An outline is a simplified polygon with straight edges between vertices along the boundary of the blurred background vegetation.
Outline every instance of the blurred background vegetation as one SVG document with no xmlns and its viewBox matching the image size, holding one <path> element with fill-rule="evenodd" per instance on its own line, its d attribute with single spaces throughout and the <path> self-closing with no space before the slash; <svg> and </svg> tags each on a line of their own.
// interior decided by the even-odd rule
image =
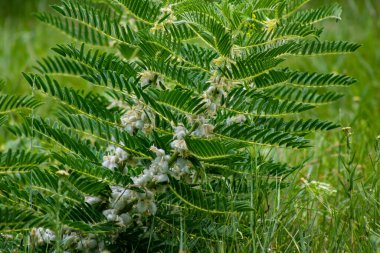
<svg viewBox="0 0 380 253">
<path fill-rule="evenodd" d="M 336 200 L 326 204 L 340 208 L 336 203 L 342 203 L 342 211 L 349 202 L 357 205 L 357 210 L 349 213 L 358 217 L 354 218 L 358 223 L 366 221 L 366 215 L 370 215 L 379 227 L 378 235 L 370 238 L 376 244 L 380 245 L 380 225 L 376 220 L 380 219 L 379 198 L 380 165 L 374 161 L 380 154 L 376 146 L 380 147 L 380 136 L 380 71 L 380 0 L 337 0 L 343 6 L 343 18 L 341 22 L 331 22 L 325 23 L 324 40 L 347 40 L 359 43 L 363 45 L 356 53 L 343 56 L 327 56 L 314 58 L 290 58 L 290 63 L 293 67 L 302 70 L 322 72 L 334 71 L 352 76 L 358 79 L 358 83 L 344 91 L 347 95 L 337 103 L 319 108 L 315 115 L 323 119 L 339 122 L 343 127 L 352 127 L 351 142 L 348 155 L 344 132 L 338 130 L 316 135 L 313 143 L 314 147 L 305 151 L 298 152 L 299 156 L 289 152 L 277 153 L 281 158 L 292 162 L 298 162 L 306 158 L 310 158 L 297 177 L 326 182 L 338 190 Z M 49 9 L 49 5 L 53 4 L 56 0 L 0 0 L 0 77 L 6 81 L 5 92 L 13 94 L 25 94 L 30 92 L 21 74 L 22 71 L 30 71 L 35 62 L 41 57 L 52 53 L 48 50 L 58 43 L 64 43 L 70 40 L 66 36 L 54 29 L 40 23 L 33 17 L 33 13 Z M 353 180 L 358 187 L 356 192 L 359 197 L 354 201 L 351 196 L 345 195 L 345 186 L 344 180 Z M 310 5 L 318 5 L 332 3 L 328 0 L 312 0 Z M 371 196 L 375 198 L 370 200 L 367 194 L 373 187 L 375 192 Z M 6 137 L 0 136 L 1 143 Z M 351 169 L 345 171 L 346 166 Z M 342 213 L 341 219 L 345 219 Z"/>
</svg>

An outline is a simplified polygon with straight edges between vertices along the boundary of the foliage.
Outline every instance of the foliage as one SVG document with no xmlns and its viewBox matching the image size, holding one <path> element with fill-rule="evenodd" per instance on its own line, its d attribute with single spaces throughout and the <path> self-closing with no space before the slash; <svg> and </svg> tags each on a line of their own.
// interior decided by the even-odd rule
<svg viewBox="0 0 380 253">
<path fill-rule="evenodd" d="M 206 4 L 202 1 L 136 1 L 122 0 L 92 4 L 88 2 L 70 0 L 54 6 L 57 15 L 43 13 L 36 15 L 40 20 L 58 28 L 80 42 L 76 44 L 58 45 L 53 49 L 57 55 L 38 60 L 35 73 L 23 73 L 35 93 L 56 101 L 60 109 L 58 114 L 48 119 L 39 118 L 36 109 L 40 101 L 35 97 L 16 97 L 3 94 L 0 100 L 0 122 L 13 134 L 31 145 L 21 145 L 19 150 L 9 150 L 1 155 L 1 230 L 5 233 L 19 232 L 29 236 L 29 247 L 63 250 L 90 250 L 121 247 L 136 251 L 201 250 L 208 243 L 227 245 L 229 251 L 237 251 L 243 241 L 247 251 L 255 249 L 253 229 L 271 224 L 265 217 L 270 208 L 265 199 L 277 190 L 287 186 L 284 178 L 301 167 L 275 162 L 268 154 L 268 149 L 280 150 L 284 148 L 302 149 L 309 146 L 310 132 L 338 128 L 335 123 L 301 117 L 300 113 L 339 99 L 341 95 L 331 90 L 331 86 L 346 86 L 355 83 L 354 79 L 344 75 L 324 73 L 308 73 L 285 68 L 283 61 L 291 56 L 326 55 L 354 52 L 359 46 L 353 43 L 317 40 L 323 31 L 316 24 L 326 19 L 339 19 L 340 9 L 338 5 L 311 10 L 299 10 L 306 1 L 223 1 Z M 66 87 L 59 76 L 85 80 L 98 89 L 92 92 Z M 287 241 L 267 242 L 268 248 L 278 251 L 286 250 Z M 22 118 L 23 123 L 17 125 L 12 119 L 15 113 Z"/>
</svg>

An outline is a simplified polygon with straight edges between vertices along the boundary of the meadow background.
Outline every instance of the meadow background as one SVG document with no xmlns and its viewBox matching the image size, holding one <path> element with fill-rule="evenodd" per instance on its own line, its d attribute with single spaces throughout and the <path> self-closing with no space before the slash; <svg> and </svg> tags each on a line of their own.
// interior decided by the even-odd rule
<svg viewBox="0 0 380 253">
<path fill-rule="evenodd" d="M 277 152 L 277 156 L 294 163 L 307 159 L 299 173 L 292 176 L 293 185 L 281 193 L 282 210 L 286 209 L 288 213 L 282 215 L 282 221 L 292 222 L 293 225 L 288 227 L 285 239 L 291 240 L 301 253 L 303 243 L 313 243 L 315 249 L 324 246 L 325 238 L 337 243 L 328 248 L 339 249 L 340 241 L 349 240 L 351 246 L 346 250 L 353 252 L 380 252 L 380 85 L 380 0 L 340 0 L 339 2 L 343 7 L 343 19 L 339 22 L 327 22 L 323 38 L 334 40 L 349 40 L 363 45 L 356 53 L 342 56 L 332 56 L 312 58 L 289 58 L 293 67 L 303 70 L 323 72 L 334 71 L 355 77 L 359 81 L 353 86 L 343 91 L 347 95 L 337 103 L 321 107 L 315 113 L 323 119 L 336 121 L 344 127 L 351 127 L 351 130 L 335 130 L 328 133 L 315 135 L 312 149 L 298 152 Z M 37 21 L 32 14 L 37 11 L 46 10 L 53 0 L 0 0 L 0 77 L 6 81 L 5 92 L 13 94 L 22 94 L 31 93 L 21 75 L 21 71 L 30 71 L 36 60 L 51 53 L 49 49 L 56 44 L 70 41 L 63 34 Z M 0 136 L 0 152 L 4 147 L 7 136 Z M 310 5 L 320 5 L 332 1 L 314 0 Z M 271 215 L 275 219 L 280 215 L 274 211 Z M 328 190 L 324 190 L 322 183 L 326 183 Z M 285 233 L 282 228 L 279 233 Z M 348 131 L 353 134 L 348 136 Z M 301 231 L 305 234 L 300 236 Z"/>
</svg>

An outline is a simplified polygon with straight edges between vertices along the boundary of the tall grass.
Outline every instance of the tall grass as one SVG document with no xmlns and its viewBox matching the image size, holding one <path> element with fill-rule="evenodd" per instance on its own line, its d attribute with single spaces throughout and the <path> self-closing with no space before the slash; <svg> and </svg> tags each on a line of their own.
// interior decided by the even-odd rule
<svg viewBox="0 0 380 253">
<path fill-rule="evenodd" d="M 299 226 L 299 230 L 293 231 L 292 235 L 305 233 L 313 246 L 313 253 L 318 249 L 328 249 L 332 252 L 380 252 L 380 223 L 379 158 L 380 154 L 378 149 L 380 128 L 380 109 L 379 105 L 380 95 L 378 91 L 380 76 L 380 72 L 376 70 L 376 66 L 380 66 L 380 2 L 367 0 L 363 1 L 346 0 L 340 1 L 343 6 L 343 24 L 328 23 L 325 39 L 338 39 L 349 38 L 364 45 L 357 53 L 348 57 L 338 57 L 311 58 L 306 61 L 300 62 L 295 59 L 293 63 L 301 69 L 313 69 L 317 71 L 325 71 L 333 69 L 342 70 L 357 78 L 358 82 L 347 96 L 343 98 L 338 106 L 321 107 L 318 111 L 318 116 L 337 120 L 344 127 L 349 127 L 340 132 L 332 132 L 327 135 L 315 135 L 314 147 L 304 157 L 311 157 L 309 161 L 300 172 L 299 178 L 303 178 L 304 182 L 300 179 L 298 185 L 305 185 L 305 179 L 309 182 L 314 180 L 327 183 L 337 191 L 332 194 L 327 194 L 323 191 L 316 192 L 306 186 L 299 193 L 296 203 L 301 203 L 299 209 L 292 205 L 287 206 L 289 212 L 294 215 L 299 214 L 293 225 Z M 288 156 L 290 160 L 294 160 L 294 156 Z M 296 192 L 294 187 L 290 192 Z"/>
</svg>

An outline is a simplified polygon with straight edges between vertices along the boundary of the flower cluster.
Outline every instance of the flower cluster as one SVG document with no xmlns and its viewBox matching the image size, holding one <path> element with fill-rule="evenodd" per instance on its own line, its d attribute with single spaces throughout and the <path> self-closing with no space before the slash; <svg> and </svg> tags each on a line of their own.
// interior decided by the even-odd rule
<svg viewBox="0 0 380 253">
<path fill-rule="evenodd" d="M 189 183 L 193 181 L 195 175 L 193 171 L 191 171 L 191 167 L 192 165 L 190 161 L 183 158 L 178 158 L 171 169 L 171 174 L 175 179 L 184 181 Z"/>
<path fill-rule="evenodd" d="M 219 70 L 222 66 L 226 66 L 227 68 L 231 68 L 228 59 L 224 57 L 220 57 L 213 60 L 211 77 L 208 82 L 209 87 L 202 93 L 203 101 L 208 108 L 210 115 L 214 115 L 223 98 L 227 96 L 228 91 L 231 89 L 232 85 L 231 81 L 228 80 L 220 74 L 220 70 Z"/>
<path fill-rule="evenodd" d="M 142 87 L 144 87 L 154 83 L 156 86 L 160 84 L 158 83 L 163 81 L 161 79 L 158 75 L 151 71 L 146 70 L 144 71 L 139 73 L 140 79 L 140 83 Z"/>
<path fill-rule="evenodd" d="M 169 180 L 168 176 L 170 156 L 165 154 L 165 151 L 156 147 L 152 146 L 150 150 L 156 154 L 156 157 L 152 162 L 148 169 L 145 169 L 141 175 L 132 178 L 133 181 L 135 185 L 142 187 L 148 187 L 151 182 L 156 183 L 161 183 L 168 182 Z"/>
<path fill-rule="evenodd" d="M 185 138 L 188 133 L 187 129 L 182 125 L 180 125 L 173 127 L 174 129 L 174 136 L 175 140 L 172 141 L 170 145 L 175 151 L 183 155 L 188 150 L 186 142 L 184 138 Z"/>
<path fill-rule="evenodd" d="M 132 218 L 131 214 L 139 214 L 147 216 L 155 214 L 157 209 L 156 205 L 154 202 L 154 193 L 148 189 L 152 185 L 168 182 L 169 180 L 168 176 L 170 156 L 165 154 L 163 150 L 155 147 L 151 147 L 151 151 L 155 153 L 156 157 L 147 169 L 144 169 L 143 173 L 132 178 L 135 186 L 141 188 L 141 192 L 138 192 L 117 186 L 111 186 L 112 193 L 109 202 L 108 209 L 104 210 L 103 213 L 109 221 L 111 221 L 121 226 L 127 226 L 132 222 Z M 111 147 L 109 150 L 113 151 L 113 155 L 106 156 L 104 157 L 103 166 L 109 169 L 119 165 L 119 162 L 127 160 L 129 157 L 126 152 L 120 152 L 120 149 Z M 91 204 L 99 203 L 102 199 L 95 197 L 87 197 L 86 201 Z M 132 209 L 125 212 L 127 205 L 133 205 Z M 114 163 L 110 163 L 110 158 L 117 161 Z M 128 170 L 124 169 L 123 173 L 127 174 Z"/>
<path fill-rule="evenodd" d="M 56 237 L 53 231 L 49 229 L 41 228 L 33 228 L 31 232 L 31 236 L 34 241 L 38 244 L 50 243 L 51 241 L 55 241 Z"/>
<path fill-rule="evenodd" d="M 165 25 L 170 25 L 174 23 L 177 19 L 177 18 L 174 14 L 172 7 L 172 5 L 169 5 L 160 9 L 161 14 L 159 18 L 158 17 L 159 22 L 156 22 L 152 28 L 149 30 L 152 32 L 158 31 L 159 30 L 164 29 Z M 162 20 L 163 19 L 165 20 Z"/>
<path fill-rule="evenodd" d="M 109 252 L 105 250 L 105 241 L 101 239 L 95 234 L 89 234 L 85 236 L 80 235 L 68 229 L 68 230 L 64 229 L 61 242 L 61 246 L 68 250 L 73 250 L 85 252 Z M 32 228 L 31 233 L 31 239 L 33 244 L 42 245 L 53 244 L 56 240 L 56 234 L 52 230 L 39 227 L 40 228 Z M 62 251 L 65 253 L 68 253 L 72 251 Z"/>
<path fill-rule="evenodd" d="M 99 239 L 96 235 L 92 234 L 90 234 L 88 235 L 77 242 L 76 246 L 76 250 L 79 250 L 85 252 L 104 252 L 105 246 L 104 240 Z M 75 235 L 70 235 L 68 236 L 72 236 L 74 240 L 79 237 L 78 236 L 78 235 L 73 234 Z M 69 238 L 65 238 L 66 240 Z"/>
<path fill-rule="evenodd" d="M 116 186 L 111 186 L 112 192 L 107 209 L 102 212 L 106 216 L 107 220 L 114 222 L 122 227 L 130 225 L 133 219 L 132 216 L 137 217 L 154 215 L 157 211 L 157 207 L 154 201 L 155 192 L 165 190 L 165 183 L 169 182 L 169 175 L 177 179 L 184 179 L 187 181 L 191 180 L 193 175 L 190 169 L 192 164 L 187 160 L 183 158 L 178 158 L 170 169 L 169 164 L 170 156 L 166 154 L 164 150 L 153 146 L 149 149 L 157 156 L 151 163 L 148 168 L 144 169 L 141 174 L 132 178 L 135 187 L 141 188 L 141 192 Z M 175 137 L 179 140 L 183 140 L 187 133 L 186 129 L 182 126 L 175 127 Z M 91 204 L 96 204 L 102 201 L 100 198 L 94 197 L 87 197 L 86 201 Z M 127 209 L 127 206 L 132 206 L 132 208 Z"/>
<path fill-rule="evenodd" d="M 205 91 L 204 91 L 202 95 L 203 101 L 208 108 L 208 109 L 211 114 L 215 114 L 217 109 L 220 104 L 222 97 L 226 95 L 225 90 L 221 87 L 220 87 L 212 85 Z"/>
<path fill-rule="evenodd" d="M 112 198 L 112 203 L 111 201 L 110 205 L 114 205 L 113 208 L 107 209 L 102 212 L 105 217 L 106 217 L 108 221 L 113 222 L 114 222 L 121 227 L 125 227 L 132 223 L 132 219 L 131 215 L 127 212 L 122 212 L 119 210 L 123 210 L 119 207 L 125 207 L 125 205 L 130 201 L 129 197 L 126 201 L 126 199 L 127 198 L 123 197 L 119 199 Z"/>
<path fill-rule="evenodd" d="M 148 111 L 144 110 L 144 107 L 141 105 L 135 105 L 130 108 L 121 118 L 121 122 L 127 132 L 131 134 L 134 134 L 136 130 L 141 130 L 145 133 L 147 133 L 151 131 L 152 127 L 152 123 L 150 119 L 152 119 L 152 115 L 150 115 Z"/>
<path fill-rule="evenodd" d="M 107 168 L 113 171 L 117 168 L 125 161 L 129 159 L 129 154 L 121 148 L 120 147 L 116 147 L 113 145 L 112 145 L 108 147 L 107 152 L 110 154 L 103 157 L 103 161 L 102 166 Z M 127 173 L 127 171 L 124 172 Z"/>
<path fill-rule="evenodd" d="M 165 24 L 173 24 L 177 19 L 175 15 L 174 14 L 171 3 L 170 5 L 167 6 L 160 9 L 161 15 L 163 17 L 168 15 L 168 16 L 165 21 Z"/>
<path fill-rule="evenodd" d="M 205 124 L 200 124 L 196 130 L 191 134 L 194 136 L 199 137 L 203 137 L 207 138 L 212 136 L 213 134 L 214 126 L 212 124 L 204 123 Z"/>
<path fill-rule="evenodd" d="M 197 125 L 196 129 L 191 133 L 190 134 L 191 136 L 208 138 L 213 136 L 214 129 L 214 125 L 211 124 L 209 119 L 204 116 L 197 116 L 195 117 L 188 117 L 190 123 L 194 125 L 194 124 Z"/>
<path fill-rule="evenodd" d="M 140 174 L 132 177 L 133 185 L 130 187 L 125 187 L 110 185 L 111 193 L 108 200 L 95 196 L 86 196 L 85 201 L 91 205 L 106 206 L 102 213 L 108 221 L 113 222 L 122 229 L 135 225 L 142 227 L 147 227 L 145 218 L 156 214 L 157 210 L 157 205 L 155 201 L 155 195 L 165 190 L 170 177 L 190 183 L 194 180 L 195 174 L 191 169 L 192 163 L 184 158 L 188 149 L 184 138 L 190 134 L 194 136 L 205 137 L 211 136 L 214 128 L 206 119 L 202 118 L 196 120 L 198 127 L 191 133 L 182 125 L 173 126 L 174 138 L 170 145 L 173 152 L 179 154 L 170 165 L 171 156 L 166 153 L 165 150 L 152 146 L 150 149 L 156 156 L 143 170 Z M 128 165 L 144 165 L 134 160 L 133 156 L 121 148 L 124 143 L 120 143 L 120 146 L 110 145 L 107 149 L 107 154 L 103 158 L 103 167 L 112 171 L 118 170 L 127 175 L 129 174 Z M 122 124 L 129 133 L 134 134 L 136 130 L 140 130 L 145 131 L 151 123 L 146 112 L 143 107 L 137 104 L 128 109 L 121 119 Z M 90 235 L 80 240 L 76 240 L 77 246 L 77 250 L 88 251 L 100 251 L 104 249 L 104 242 L 98 238 Z M 126 108 L 122 102 L 115 102 L 110 105 Z M 147 79 L 152 77 L 146 73 L 145 78 L 148 83 Z"/>
<path fill-rule="evenodd" d="M 138 226 L 144 228 L 148 227 L 146 218 L 156 214 L 157 210 L 157 204 L 155 200 L 155 195 L 166 190 L 170 177 L 189 183 L 193 182 L 196 174 L 191 170 L 192 164 L 189 160 L 185 159 L 188 150 L 185 139 L 186 136 L 191 135 L 201 137 L 208 137 L 212 135 L 214 127 L 205 118 L 201 117 L 190 121 L 194 124 L 197 124 L 197 128 L 193 132 L 189 132 L 184 125 L 173 126 L 174 138 L 170 144 L 173 153 L 178 153 L 178 158 L 175 155 L 171 165 L 170 163 L 172 157 L 165 152 L 165 150 L 152 146 L 150 149 L 156 156 L 145 168 L 139 175 L 132 177 L 133 184 L 129 187 L 125 187 L 110 185 L 111 193 L 108 199 L 96 196 L 85 196 L 85 203 L 99 207 L 105 207 L 102 212 L 107 221 L 112 222 L 119 226 L 121 231 L 132 226 Z M 106 169 L 113 171 L 117 170 L 125 175 L 129 175 L 128 166 L 143 165 L 143 163 L 139 162 L 129 153 L 121 147 L 125 144 L 121 143 L 118 145 L 111 145 L 106 149 L 106 154 L 103 158 L 102 166 Z M 105 248 L 105 241 L 99 237 L 91 234 L 82 236 L 70 230 L 66 230 L 62 232 L 63 240 L 68 248 L 88 252 L 102 252 Z M 133 133 L 136 129 L 143 130 L 150 123 L 143 108 L 137 105 L 133 107 L 125 113 L 121 119 L 122 124 L 128 132 Z M 55 241 L 56 235 L 49 229 L 38 228 L 34 230 L 35 241 L 39 244 L 48 244 Z M 116 101 L 109 106 L 120 107 L 126 108 L 125 104 L 121 101 Z"/>
</svg>

